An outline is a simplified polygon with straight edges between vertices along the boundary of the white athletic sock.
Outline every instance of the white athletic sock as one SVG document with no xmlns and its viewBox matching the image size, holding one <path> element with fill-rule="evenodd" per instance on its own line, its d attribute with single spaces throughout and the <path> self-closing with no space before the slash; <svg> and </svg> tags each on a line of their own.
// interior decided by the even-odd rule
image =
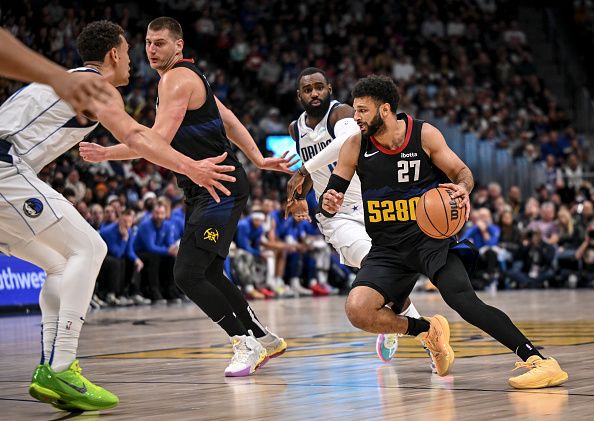
<svg viewBox="0 0 594 421">
<path fill-rule="evenodd" d="M 412 317 L 410 318 L 420 319 L 421 317 L 417 310 L 412 302 L 411 302 L 408 308 L 399 315 L 405 316 Z"/>
<path fill-rule="evenodd" d="M 58 324 L 58 315 L 46 315 L 44 314 L 42 318 L 42 326 L 41 324 L 42 332 L 42 353 L 41 364 L 49 363 L 50 361 L 55 339 L 57 334 Z"/>
<path fill-rule="evenodd" d="M 260 342 L 266 344 L 270 344 L 276 340 L 277 338 L 270 333 L 266 327 L 265 333 L 266 331 L 266 335 L 256 339 Z"/>
<path fill-rule="evenodd" d="M 61 310 L 59 316 L 57 334 L 53 349 L 53 358 L 51 363 L 51 367 L 54 371 L 59 372 L 67 369 L 76 358 L 79 337 L 84 321 L 84 314 L 75 311 L 67 310 Z"/>
</svg>

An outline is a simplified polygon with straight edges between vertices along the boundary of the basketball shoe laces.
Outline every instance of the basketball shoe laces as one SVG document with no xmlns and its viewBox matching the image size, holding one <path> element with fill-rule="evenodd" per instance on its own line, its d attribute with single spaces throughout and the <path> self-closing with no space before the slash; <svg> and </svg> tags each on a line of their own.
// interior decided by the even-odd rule
<svg viewBox="0 0 594 421">
<path fill-rule="evenodd" d="M 439 338 L 435 334 L 435 343 L 427 334 L 427 337 L 422 341 L 424 346 L 429 349 L 429 350 L 435 359 L 436 359 L 441 356 L 442 356 L 442 352 L 438 351 L 438 348 L 437 343 Z"/>
<path fill-rule="evenodd" d="M 396 340 L 397 342 L 398 335 L 394 334 L 386 334 L 384 340 L 384 347 L 390 349 L 394 347 Z"/>
<path fill-rule="evenodd" d="M 526 361 L 516 362 L 515 363 L 515 368 L 511 371 L 514 371 L 518 369 L 525 368 L 529 370 L 539 368 L 540 364 L 539 363 L 544 361 L 544 359 L 538 359 L 531 362 Z"/>
<path fill-rule="evenodd" d="M 76 360 L 73 362 L 75 363 L 70 366 L 70 370 L 74 372 L 78 375 L 80 375 L 84 380 L 84 376 L 82 376 L 82 369 L 79 364 L 78 360 Z"/>
<path fill-rule="evenodd" d="M 251 365 L 253 362 L 250 361 L 250 357 L 254 351 L 247 346 L 247 337 L 242 339 L 238 339 L 234 340 L 233 345 L 234 354 L 232 358 L 232 363 L 237 363 Z"/>
</svg>

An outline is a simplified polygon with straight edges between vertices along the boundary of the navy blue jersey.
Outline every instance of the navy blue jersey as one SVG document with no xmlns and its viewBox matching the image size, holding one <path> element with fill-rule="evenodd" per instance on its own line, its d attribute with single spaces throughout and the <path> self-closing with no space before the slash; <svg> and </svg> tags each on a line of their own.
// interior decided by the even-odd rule
<svg viewBox="0 0 594 421">
<path fill-rule="evenodd" d="M 421 195 L 426 191 L 449 180 L 444 173 L 432 163 L 429 157 L 422 148 L 421 138 L 422 120 L 417 120 L 406 114 L 402 113 L 396 117 L 406 123 L 405 140 L 397 150 L 390 150 L 383 147 L 371 136 L 362 136 L 361 147 L 358 160 L 357 173 L 361 181 L 366 230 L 370 236 L 374 245 L 393 248 L 409 246 L 426 237 L 418 227 L 416 221 L 416 207 Z"/>
</svg>

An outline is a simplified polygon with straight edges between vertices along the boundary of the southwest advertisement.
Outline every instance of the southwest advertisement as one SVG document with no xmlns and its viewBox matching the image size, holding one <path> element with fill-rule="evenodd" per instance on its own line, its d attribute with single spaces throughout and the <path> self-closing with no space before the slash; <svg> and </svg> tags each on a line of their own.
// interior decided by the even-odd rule
<svg viewBox="0 0 594 421">
<path fill-rule="evenodd" d="M 0 254 L 0 307 L 10 307 L 32 305 L 38 304 L 39 294 L 45 280 L 46 276 L 45 272 L 37 266 L 14 257 L 6 256 Z"/>
</svg>

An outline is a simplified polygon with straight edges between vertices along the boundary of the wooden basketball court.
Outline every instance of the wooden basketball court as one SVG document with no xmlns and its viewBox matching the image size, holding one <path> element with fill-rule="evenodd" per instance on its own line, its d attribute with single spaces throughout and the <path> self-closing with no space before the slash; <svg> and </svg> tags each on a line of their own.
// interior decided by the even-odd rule
<svg viewBox="0 0 594 421">
<path fill-rule="evenodd" d="M 594 349 L 594 290 L 538 291 L 500 292 L 493 296 L 481 293 L 483 299 L 507 312 L 536 345 L 544 347 L 543 355 L 556 357 L 571 378 L 561 387 L 530 391 L 516 391 L 507 385 L 516 357 L 482 333 L 464 322 L 446 306 L 437 294 L 419 293 L 412 297 L 421 314 L 441 313 L 449 319 L 452 329 L 452 343 L 457 358 L 451 375 L 442 378 L 430 373 L 428 356 L 412 338 L 401 338 L 397 359 L 386 365 L 375 356 L 375 337 L 350 327 L 343 310 L 344 297 L 287 299 L 252 303 L 261 321 L 286 338 L 290 348 L 285 355 L 272 361 L 250 378 L 225 378 L 222 373 L 230 358 L 230 346 L 224 333 L 192 304 L 163 307 L 139 307 L 98 311 L 88 315 L 81 339 L 79 352 L 84 375 L 119 395 L 121 404 L 112 410 L 77 415 L 58 411 L 31 398 L 27 392 L 30 376 L 39 359 L 39 315 L 0 317 L 0 420 L 58 420 L 71 418 L 121 420 L 350 420 L 396 419 L 418 420 L 549 419 L 591 419 L 594 394 L 593 357 Z"/>
</svg>

